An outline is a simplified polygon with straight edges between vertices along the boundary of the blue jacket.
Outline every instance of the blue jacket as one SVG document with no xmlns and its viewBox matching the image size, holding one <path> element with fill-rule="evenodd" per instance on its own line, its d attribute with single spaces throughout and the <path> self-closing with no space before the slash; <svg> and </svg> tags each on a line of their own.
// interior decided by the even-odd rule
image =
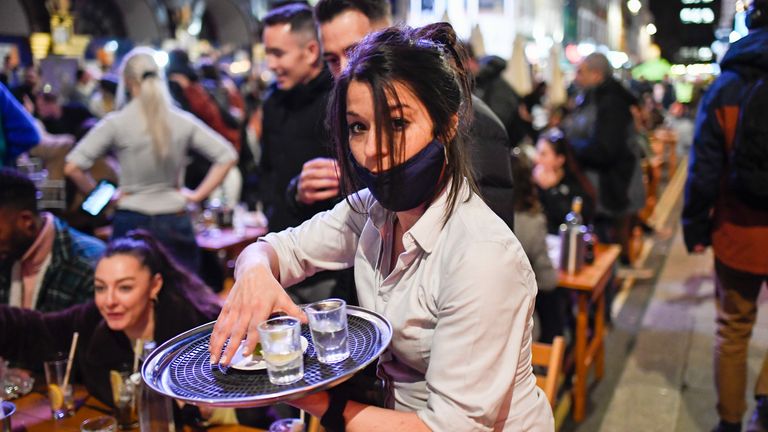
<svg viewBox="0 0 768 432">
<path fill-rule="evenodd" d="M 7 165 L 12 165 L 16 158 L 21 154 L 38 144 L 40 140 L 40 136 L 33 119 L 17 101 L 4 85 L 0 83 L 0 131 L 3 135 L 0 139 L 0 166 Z"/>
<path fill-rule="evenodd" d="M 707 91 L 701 103 L 696 121 L 694 142 L 691 149 L 682 220 L 686 245 L 690 251 L 696 245 L 712 245 L 717 258 L 732 268 L 758 274 L 768 274 L 768 257 L 763 250 L 768 241 L 768 212 L 753 209 L 728 192 L 724 177 L 727 170 L 728 158 L 732 148 L 740 111 L 740 104 L 745 95 L 750 76 L 757 74 L 768 74 L 768 27 L 751 31 L 748 36 L 733 44 L 721 62 L 722 73 Z"/>
</svg>

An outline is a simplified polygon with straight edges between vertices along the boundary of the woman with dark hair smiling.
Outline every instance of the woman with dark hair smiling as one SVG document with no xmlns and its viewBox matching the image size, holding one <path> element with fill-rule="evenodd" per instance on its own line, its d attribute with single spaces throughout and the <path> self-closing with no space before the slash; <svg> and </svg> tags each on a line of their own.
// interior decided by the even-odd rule
<svg viewBox="0 0 768 432">
<path fill-rule="evenodd" d="M 110 370 L 125 370 L 125 365 L 130 365 L 134 356 L 133 349 L 136 340 L 155 341 L 158 345 L 184 331 L 211 321 L 220 310 L 220 303 L 214 293 L 197 278 L 178 265 L 154 238 L 145 232 L 136 230 L 111 242 L 96 267 L 94 278 L 94 301 L 72 307 L 56 312 L 45 313 L 0 305 L 0 356 L 27 364 L 38 364 L 50 359 L 58 352 L 67 352 L 74 331 L 80 334 L 72 373 L 78 373 L 92 396 L 109 405 L 113 405 L 110 378 Z"/>
<path fill-rule="evenodd" d="M 348 199 L 295 228 L 271 234 L 246 249 L 237 261 L 235 285 L 216 324 L 211 340 L 211 362 L 227 365 L 246 334 L 245 352 L 253 349 L 258 341 L 255 327 L 277 309 L 304 320 L 303 314 L 283 289 L 319 271 L 353 267 L 360 305 L 379 312 L 391 322 L 394 331 L 391 344 L 379 361 L 378 374 L 385 382 L 386 402 L 383 408 L 351 400 L 341 387 L 288 402 L 321 418 L 327 430 L 372 431 L 396 430 L 419 431 L 553 431 L 553 414 L 531 371 L 532 315 L 537 291 L 535 276 L 517 238 L 476 193 L 462 144 L 466 123 L 458 119 L 471 113 L 469 84 L 459 70 L 465 69 L 462 47 L 445 45 L 441 35 L 454 33 L 447 23 L 430 25 L 441 32 L 391 28 L 370 35 L 359 44 L 334 89 L 328 115 L 343 172 L 341 182 Z"/>
</svg>

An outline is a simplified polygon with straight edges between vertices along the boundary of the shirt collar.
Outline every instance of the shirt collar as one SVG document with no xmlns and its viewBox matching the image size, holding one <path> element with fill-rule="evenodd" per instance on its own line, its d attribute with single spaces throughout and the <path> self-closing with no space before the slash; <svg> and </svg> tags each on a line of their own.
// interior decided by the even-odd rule
<svg viewBox="0 0 768 432">
<path fill-rule="evenodd" d="M 427 253 L 431 253 L 443 228 L 445 209 L 448 203 L 448 197 L 452 182 L 448 182 L 444 189 L 412 227 L 403 235 L 407 236 L 410 235 L 418 246 Z M 374 226 L 381 232 L 383 227 L 393 215 L 393 212 L 385 209 L 375 200 L 369 209 L 369 216 Z M 459 200 L 465 200 L 469 192 L 469 184 L 464 180 L 459 192 Z"/>
</svg>

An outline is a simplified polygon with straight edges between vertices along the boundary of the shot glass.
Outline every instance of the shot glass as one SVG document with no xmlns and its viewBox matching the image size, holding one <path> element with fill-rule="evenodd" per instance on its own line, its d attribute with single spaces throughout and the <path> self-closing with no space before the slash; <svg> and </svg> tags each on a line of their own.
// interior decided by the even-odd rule
<svg viewBox="0 0 768 432">
<path fill-rule="evenodd" d="M 99 417 L 91 418 L 86 420 L 81 423 L 80 430 L 82 432 L 116 432 L 118 428 L 117 421 L 114 417 L 110 416 L 101 416 Z"/>
<path fill-rule="evenodd" d="M 300 341 L 301 328 L 298 320 L 291 317 L 278 317 L 262 322 L 258 327 L 263 357 L 267 365 L 267 370 L 270 382 L 277 385 L 284 385 L 293 383 L 303 378 L 304 374 L 303 353 Z"/>
<path fill-rule="evenodd" d="M 315 351 L 318 359 L 321 363 L 330 364 L 339 362 L 348 358 L 350 354 L 348 343 L 348 326 L 345 300 L 333 298 L 312 303 L 305 308 L 305 312 L 308 318 Z"/>
<path fill-rule="evenodd" d="M 137 397 L 140 380 L 140 374 L 129 371 L 120 371 L 112 370 L 110 373 L 110 379 L 114 404 L 114 415 L 117 421 L 117 425 L 120 430 L 130 430 L 138 427 Z"/>
<path fill-rule="evenodd" d="M 64 385 L 64 379 L 67 367 L 68 360 L 64 359 L 44 362 L 44 369 L 48 391 L 49 400 L 52 412 L 53 419 L 57 420 L 74 415 L 74 400 L 73 389 L 71 384 Z"/>
</svg>

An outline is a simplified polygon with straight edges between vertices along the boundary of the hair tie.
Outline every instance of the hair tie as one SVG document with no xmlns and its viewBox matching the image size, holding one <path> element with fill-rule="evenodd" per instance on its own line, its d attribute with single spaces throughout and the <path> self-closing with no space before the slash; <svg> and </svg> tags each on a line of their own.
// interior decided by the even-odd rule
<svg viewBox="0 0 768 432">
<path fill-rule="evenodd" d="M 157 72 L 153 71 L 147 71 L 143 73 L 141 79 L 142 81 L 147 79 L 149 78 L 153 78 L 158 76 Z"/>
</svg>

